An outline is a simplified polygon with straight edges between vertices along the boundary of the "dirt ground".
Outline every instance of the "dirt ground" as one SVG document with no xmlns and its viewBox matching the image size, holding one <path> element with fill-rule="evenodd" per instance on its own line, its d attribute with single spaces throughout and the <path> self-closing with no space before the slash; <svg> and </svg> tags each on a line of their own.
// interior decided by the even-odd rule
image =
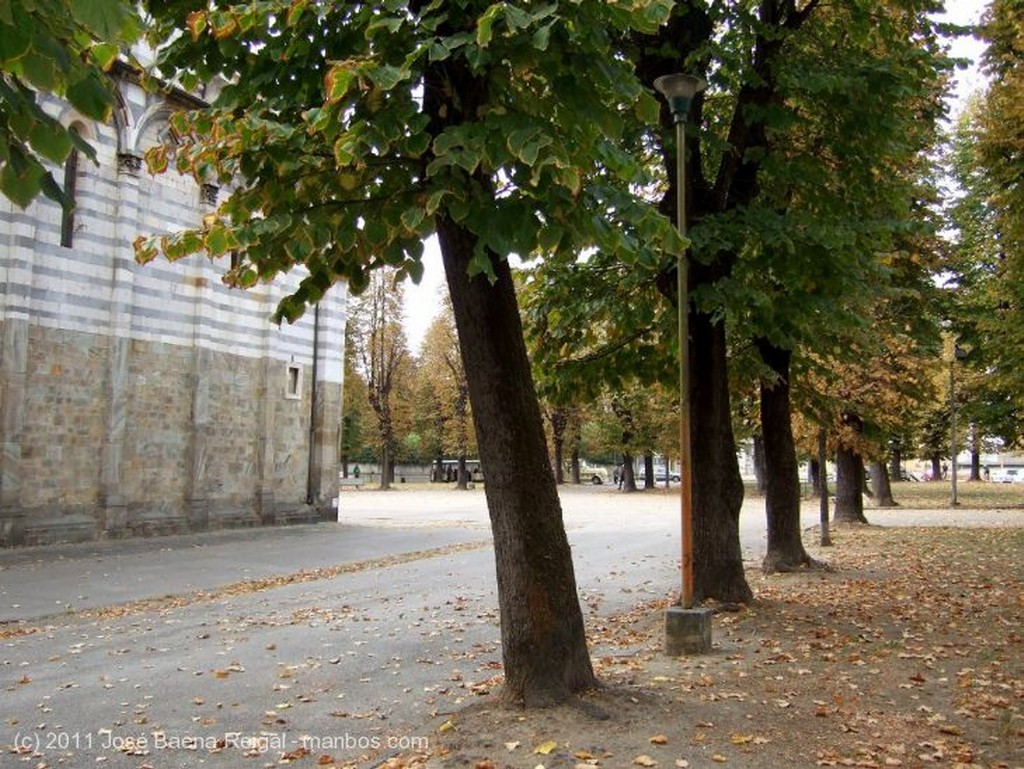
<svg viewBox="0 0 1024 769">
<path fill-rule="evenodd" d="M 481 680 L 465 684 L 478 695 L 466 709 L 436 718 L 429 752 L 394 756 L 381 766 L 489 769 L 581 769 L 585 767 L 897 767 L 1024 767 L 1024 528 L 965 529 L 849 527 L 833 531 L 834 548 L 809 548 L 813 556 L 831 564 L 832 571 L 763 576 L 755 563 L 748 566 L 748 579 L 756 594 L 756 604 L 738 611 L 715 613 L 712 654 L 671 660 L 661 653 L 664 604 L 647 604 L 607 621 L 589 615 L 589 641 L 602 688 L 560 708 L 530 711 L 506 708 L 497 701 L 500 682 L 489 669 L 473 673 Z"/>
</svg>

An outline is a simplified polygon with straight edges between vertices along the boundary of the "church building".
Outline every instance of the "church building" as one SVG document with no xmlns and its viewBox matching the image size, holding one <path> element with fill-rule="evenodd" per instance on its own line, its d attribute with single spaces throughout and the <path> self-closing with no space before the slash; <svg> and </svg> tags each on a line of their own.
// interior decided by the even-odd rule
<svg viewBox="0 0 1024 769">
<path fill-rule="evenodd" d="M 340 284 L 296 324 L 278 326 L 269 319 L 279 300 L 298 285 L 298 275 L 244 291 L 223 285 L 224 264 L 197 255 L 173 264 L 161 259 L 142 267 L 136 263 L 132 243 L 136 237 L 194 227 L 225 192 L 173 172 L 150 176 L 142 159 L 147 148 L 161 141 L 173 110 L 199 104 L 188 95 L 163 96 L 147 93 L 126 74 L 118 79 L 119 105 L 111 125 L 95 124 L 53 101 L 46 106 L 97 148 L 97 163 L 74 154 L 56 174 L 76 201 L 72 213 L 41 197 L 24 210 L 0 197 L 0 546 L 27 545 L 314 520 L 330 517 L 337 492 L 346 291 Z"/>
</svg>

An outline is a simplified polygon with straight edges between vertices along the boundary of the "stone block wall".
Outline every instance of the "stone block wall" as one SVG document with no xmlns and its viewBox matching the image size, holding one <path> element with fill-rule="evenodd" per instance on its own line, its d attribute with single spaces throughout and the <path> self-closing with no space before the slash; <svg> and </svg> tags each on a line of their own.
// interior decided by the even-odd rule
<svg viewBox="0 0 1024 769">
<path fill-rule="evenodd" d="M 76 125 L 97 149 L 99 164 L 80 162 L 73 243 L 61 246 L 61 209 L 43 199 L 22 210 L 0 200 L 0 546 L 189 531 L 327 517 L 337 492 L 337 430 L 341 417 L 341 383 L 346 305 L 344 286 L 339 287 L 296 324 L 279 328 L 268 320 L 279 299 L 298 285 L 298 275 L 244 292 L 226 288 L 219 277 L 228 267 L 201 257 L 137 266 L 131 244 L 136 236 L 192 227 L 215 203 L 216 190 L 200 190 L 193 180 L 172 174 L 152 178 L 143 170 L 142 153 L 161 133 L 174 104 L 143 92 L 128 80 L 119 83 L 123 101 L 114 126 L 92 125 L 54 101 L 45 106 L 69 125 Z M 289 392 L 289 367 L 298 372 L 298 390 Z"/>
</svg>

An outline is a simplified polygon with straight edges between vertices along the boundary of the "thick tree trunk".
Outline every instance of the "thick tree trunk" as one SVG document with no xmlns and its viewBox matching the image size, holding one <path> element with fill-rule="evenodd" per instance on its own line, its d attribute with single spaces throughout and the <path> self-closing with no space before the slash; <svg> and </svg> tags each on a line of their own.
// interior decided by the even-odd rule
<svg viewBox="0 0 1024 769">
<path fill-rule="evenodd" d="M 864 467 L 862 457 L 853 449 L 841 443 L 837 448 L 836 459 L 837 476 L 836 483 L 837 488 L 834 520 L 838 522 L 852 522 L 867 523 L 863 507 L 863 497 Z M 859 433 L 861 425 L 861 419 L 854 415 L 844 415 L 843 421 Z"/>
<path fill-rule="evenodd" d="M 746 603 L 752 601 L 753 594 L 745 578 L 738 525 L 744 491 L 739 469 L 730 405 L 725 323 L 690 309 L 691 427 L 693 487 L 694 602 L 707 599 Z"/>
<path fill-rule="evenodd" d="M 629 492 L 633 492 L 637 491 L 636 480 L 634 470 L 634 457 L 631 453 L 623 452 L 623 464 L 620 489 Z"/>
<path fill-rule="evenodd" d="M 902 453 L 898 439 L 893 441 L 889 464 L 890 472 L 890 480 L 895 479 L 897 482 L 903 479 Z"/>
<path fill-rule="evenodd" d="M 556 484 L 562 484 L 565 482 L 563 461 L 564 459 L 564 434 L 565 424 L 564 415 L 557 411 L 555 411 L 549 414 L 549 422 L 552 428 L 552 438 L 554 457 L 554 467 Z"/>
<path fill-rule="evenodd" d="M 548 411 L 548 420 L 551 427 L 554 459 L 555 482 L 560 485 L 565 482 L 564 461 L 565 434 L 568 423 L 566 411 L 560 408 L 553 408 Z"/>
<path fill-rule="evenodd" d="M 876 506 L 886 508 L 899 506 L 893 497 L 890 480 L 885 464 L 880 461 L 875 461 L 870 463 L 870 474 L 872 493 Z"/>
<path fill-rule="evenodd" d="M 496 280 L 492 285 L 485 276 L 468 277 L 476 238 L 452 220 L 441 219 L 438 232 L 468 385 L 481 462 L 487 473 L 485 488 L 494 540 L 505 678 L 504 699 L 529 706 L 542 706 L 565 701 L 572 693 L 590 688 L 597 684 L 587 647 L 571 557 L 557 489 L 549 463 L 540 410 L 531 375 L 511 273 L 507 261 L 491 257 Z"/>
<path fill-rule="evenodd" d="M 381 452 L 379 490 L 388 490 L 390 487 L 390 475 L 389 470 L 391 463 L 391 454 L 389 446 L 385 443 Z"/>
<path fill-rule="evenodd" d="M 767 489 L 765 458 L 765 442 L 762 434 L 756 434 L 752 436 L 753 456 L 753 466 L 755 478 L 756 489 L 759 494 L 765 494 Z"/>
<path fill-rule="evenodd" d="M 804 548 L 801 537 L 800 514 L 801 508 L 799 471 L 792 431 L 789 379 L 791 352 L 771 345 L 767 340 L 758 339 L 756 346 L 764 363 L 777 375 L 774 382 L 762 380 L 760 388 L 760 409 L 764 460 L 767 525 L 767 551 L 762 564 L 765 573 L 784 572 L 815 564 Z"/>
<path fill-rule="evenodd" d="M 977 424 L 972 421 L 969 425 L 969 436 L 971 457 L 969 481 L 981 481 L 981 449 Z"/>
<path fill-rule="evenodd" d="M 653 489 L 656 484 L 653 455 L 649 452 L 645 453 L 643 458 L 644 462 L 644 476 L 645 474 L 644 485 L 644 489 Z"/>
<path fill-rule="evenodd" d="M 571 483 L 575 485 L 580 485 L 581 483 L 579 447 L 574 446 L 571 451 L 570 468 L 571 466 Z"/>
<path fill-rule="evenodd" d="M 829 495 L 827 471 L 827 433 L 824 427 L 819 427 L 817 439 L 817 474 L 819 493 L 819 507 L 820 539 L 819 544 L 824 547 L 832 546 L 829 523 Z"/>
<path fill-rule="evenodd" d="M 941 465 L 941 454 L 935 453 L 930 457 L 931 469 L 930 480 L 936 482 L 941 481 L 943 475 Z"/>
</svg>

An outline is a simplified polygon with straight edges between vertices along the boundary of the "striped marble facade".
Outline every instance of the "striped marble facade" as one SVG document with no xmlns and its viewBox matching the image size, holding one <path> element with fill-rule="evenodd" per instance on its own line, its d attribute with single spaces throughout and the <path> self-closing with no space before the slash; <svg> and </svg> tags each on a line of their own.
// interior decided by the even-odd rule
<svg viewBox="0 0 1024 769">
<path fill-rule="evenodd" d="M 328 515 L 336 493 L 346 299 L 340 285 L 298 323 L 278 327 L 268 320 L 279 299 L 297 284 L 297 277 L 243 291 L 226 288 L 220 280 L 226 265 L 197 256 L 174 264 L 159 260 L 143 267 L 136 264 L 131 243 L 137 235 L 172 231 L 193 225 L 216 204 L 218 189 L 172 173 L 151 177 L 142 161 L 145 149 L 158 141 L 175 104 L 146 93 L 127 79 L 119 82 L 121 101 L 113 126 L 92 124 L 55 103 L 47 106 L 67 125 L 76 126 L 98 151 L 97 163 L 81 158 L 76 175 L 76 208 L 69 246 L 62 245 L 62 210 L 44 199 L 24 210 L 0 200 L 0 546 L 307 520 Z"/>
</svg>

